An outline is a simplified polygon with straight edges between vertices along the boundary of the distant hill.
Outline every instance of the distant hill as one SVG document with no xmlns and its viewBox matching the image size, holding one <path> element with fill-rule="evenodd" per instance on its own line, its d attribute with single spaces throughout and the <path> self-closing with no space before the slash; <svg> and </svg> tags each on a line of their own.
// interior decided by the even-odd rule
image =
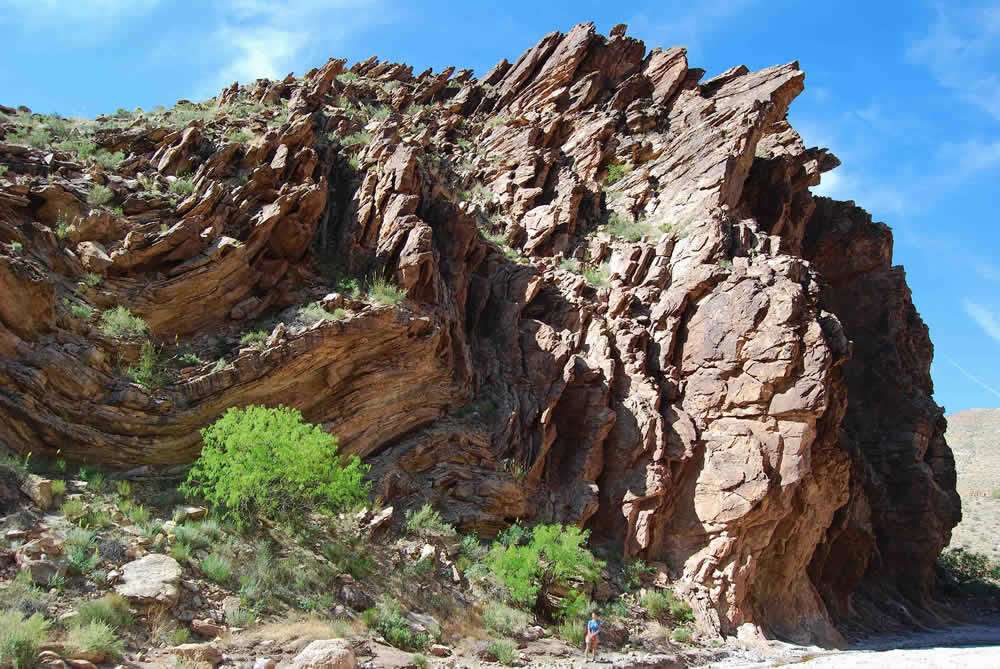
<svg viewBox="0 0 1000 669">
<path fill-rule="evenodd" d="M 988 493 L 994 489 L 1000 488 L 1000 407 L 991 409 L 971 409 L 959 412 L 947 417 L 948 423 L 946 438 L 954 453 L 958 478 L 957 486 L 963 497 L 978 492 Z"/>
</svg>

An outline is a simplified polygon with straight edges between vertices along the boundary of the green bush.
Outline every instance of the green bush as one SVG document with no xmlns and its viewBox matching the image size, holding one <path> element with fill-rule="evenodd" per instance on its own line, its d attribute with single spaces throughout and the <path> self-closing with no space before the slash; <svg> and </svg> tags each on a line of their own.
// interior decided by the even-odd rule
<svg viewBox="0 0 1000 669">
<path fill-rule="evenodd" d="M 182 563 L 187 561 L 192 557 L 194 549 L 187 543 L 178 540 L 171 548 L 169 552 L 169 556 Z"/>
<path fill-rule="evenodd" d="M 610 271 L 608 263 L 604 263 L 595 268 L 587 266 L 583 268 L 582 273 L 587 283 L 596 287 L 602 287 L 608 285 L 610 276 Z"/>
<path fill-rule="evenodd" d="M 230 562 L 224 558 L 213 553 L 208 556 L 200 562 L 200 568 L 210 580 L 221 584 L 226 582 L 232 577 L 232 566 Z"/>
<path fill-rule="evenodd" d="M 608 170 L 605 182 L 606 186 L 612 186 L 620 181 L 632 171 L 632 166 L 628 164 L 621 164 L 612 162 L 608 166 Z"/>
<path fill-rule="evenodd" d="M 187 195 L 193 193 L 195 189 L 192 179 L 188 178 L 179 178 L 171 182 L 168 189 L 170 193 L 181 195 Z"/>
<path fill-rule="evenodd" d="M 444 522 L 438 512 L 432 508 L 429 503 L 425 503 L 419 510 L 415 512 L 411 509 L 406 512 L 407 528 L 408 532 L 420 535 L 429 535 L 452 536 L 456 534 L 454 527 Z"/>
<path fill-rule="evenodd" d="M 501 602 L 488 602 L 483 606 L 482 615 L 484 627 L 493 634 L 504 637 L 511 636 L 518 630 L 528 626 L 532 622 L 529 614 L 521 610 L 513 608 Z"/>
<path fill-rule="evenodd" d="M 142 525 L 150 521 L 150 511 L 142 505 L 138 505 L 129 509 L 127 516 L 135 525 Z"/>
<path fill-rule="evenodd" d="M 366 132 L 358 132 L 341 139 L 340 143 L 344 147 L 348 147 L 358 145 L 366 145 L 370 142 L 372 138 L 370 134 Z"/>
<path fill-rule="evenodd" d="M 235 628 L 246 628 L 254 621 L 255 617 L 253 611 L 240 607 L 237 607 L 226 610 L 225 615 L 225 619 L 228 625 Z"/>
<path fill-rule="evenodd" d="M 60 505 L 59 512 L 72 519 L 81 515 L 84 511 L 84 505 L 82 501 L 78 499 L 70 499 L 72 500 L 67 500 Z"/>
<path fill-rule="evenodd" d="M 989 580 L 1000 581 L 1000 561 L 993 560 L 985 554 L 966 551 L 948 551 L 940 554 L 937 560 L 938 565 L 960 583 L 985 582 Z"/>
<path fill-rule="evenodd" d="M 572 645 L 578 647 L 582 647 L 586 636 L 586 621 L 582 618 L 565 618 L 559 625 L 557 631 L 558 636 Z"/>
<path fill-rule="evenodd" d="M 9 666 L 15 669 L 28 669 L 36 666 L 37 660 L 41 645 L 45 641 L 51 624 L 38 612 L 27 618 L 18 611 L 10 610 L 0 613 L 0 666 Z"/>
<path fill-rule="evenodd" d="M 614 237 L 624 239 L 630 242 L 636 242 L 648 235 L 652 235 L 662 230 L 650 224 L 640 221 L 631 220 L 617 212 L 613 212 L 609 215 L 607 227 L 608 232 Z"/>
<path fill-rule="evenodd" d="M 67 484 L 65 480 L 59 479 L 53 479 L 52 482 L 52 492 L 54 497 L 58 497 L 64 495 L 67 490 Z"/>
<path fill-rule="evenodd" d="M 253 406 L 243 409 L 231 408 L 211 426 L 202 430 L 204 447 L 181 490 L 189 495 L 199 494 L 220 510 L 222 517 L 243 528 L 257 516 L 296 519 L 311 511 L 317 510 L 333 513 L 350 507 L 366 499 L 371 484 L 363 479 L 367 469 L 356 456 L 344 457 L 337 454 L 337 439 L 317 426 L 306 423 L 298 410 L 281 406 L 274 408 Z"/>
<path fill-rule="evenodd" d="M 412 655 L 412 660 L 417 669 L 425 669 L 428 665 L 428 658 L 422 654 L 418 653 Z"/>
<path fill-rule="evenodd" d="M 116 630 L 128 628 L 133 623 L 133 617 L 127 600 L 119 594 L 107 594 L 99 599 L 91 600 L 84 602 L 77 607 L 77 615 L 75 619 L 75 624 L 84 625 L 94 621 L 103 623 Z"/>
<path fill-rule="evenodd" d="M 180 363 L 189 366 L 200 366 L 205 364 L 205 361 L 200 358 L 197 354 L 190 352 L 181 355 L 178 359 Z"/>
<path fill-rule="evenodd" d="M 143 335 L 149 331 L 149 327 L 145 320 L 132 314 L 127 307 L 120 306 L 104 311 L 101 315 L 101 328 L 104 333 L 111 336 L 130 335 Z"/>
<path fill-rule="evenodd" d="M 641 579 L 644 574 L 649 574 L 655 572 L 655 568 L 649 567 L 642 559 L 634 559 L 623 565 L 622 570 L 628 589 L 633 589 L 641 584 Z"/>
<path fill-rule="evenodd" d="M 501 664 L 508 665 L 512 663 L 516 658 L 516 648 L 512 642 L 507 640 L 496 640 L 487 649 L 488 654 Z"/>
<path fill-rule="evenodd" d="M 20 612 L 27 616 L 45 611 L 49 597 L 47 593 L 36 586 L 32 581 L 29 572 L 22 571 L 9 581 L 5 589 L 0 589 L 0 609 L 7 609 Z"/>
<path fill-rule="evenodd" d="M 411 629 L 408 621 L 402 613 L 398 601 L 387 599 L 378 603 L 374 611 L 370 610 L 365 612 L 365 619 L 371 629 L 379 634 L 390 644 L 403 650 L 414 651 L 424 650 L 432 641 L 427 634 L 415 632 Z"/>
<path fill-rule="evenodd" d="M 88 306 L 84 304 L 72 304 L 69 308 L 71 315 L 76 318 L 88 319 L 93 315 L 93 310 Z"/>
<path fill-rule="evenodd" d="M 8 170 L 8 166 L 6 165 L 0 165 L 0 177 L 2 177 L 6 174 Z"/>
<path fill-rule="evenodd" d="M 115 485 L 115 489 L 119 496 L 126 498 L 130 497 L 132 494 L 132 487 L 130 481 L 124 479 L 116 481 Z"/>
<path fill-rule="evenodd" d="M 95 184 L 89 193 L 87 199 L 88 204 L 95 206 L 99 206 L 107 203 L 113 198 L 113 194 L 110 188 L 99 184 Z"/>
<path fill-rule="evenodd" d="M 495 543 L 485 561 L 498 580 L 510 590 L 512 600 L 521 606 L 532 607 L 536 606 L 538 593 L 549 586 L 569 587 L 571 579 L 587 582 L 596 582 L 604 563 L 596 559 L 585 546 L 589 533 L 577 527 L 554 524 L 536 526 L 527 545 Z M 578 604 L 577 599 L 566 598 L 562 606 L 563 614 L 567 612 L 569 606 Z"/>
<path fill-rule="evenodd" d="M 104 622 L 94 620 L 87 623 L 72 627 L 69 632 L 67 639 L 69 645 L 79 651 L 92 652 L 102 652 L 110 658 L 117 659 L 124 653 L 124 643 L 117 635 L 115 631 L 111 626 Z"/>
<path fill-rule="evenodd" d="M 91 287 L 95 287 L 100 283 L 102 279 L 101 275 L 94 273 L 87 273 L 84 278 L 84 282 Z"/>
<path fill-rule="evenodd" d="M 120 151 L 112 153 L 102 149 L 95 152 L 90 157 L 91 162 L 101 166 L 106 169 L 113 170 L 117 169 L 124 158 L 124 154 Z"/>
<path fill-rule="evenodd" d="M 684 627 L 677 627 L 672 632 L 670 636 L 672 641 L 680 643 L 689 643 L 692 637 L 690 630 Z"/>
<path fill-rule="evenodd" d="M 23 250 L 23 243 L 15 240 L 10 243 L 12 253 L 15 255 L 20 255 Z"/>
<path fill-rule="evenodd" d="M 227 135 L 227 139 L 232 142 L 243 144 L 252 141 L 254 138 L 254 134 L 244 129 L 230 131 Z"/>
<path fill-rule="evenodd" d="M 669 616 L 678 621 L 689 622 L 693 620 L 693 614 L 690 607 L 684 601 L 679 599 L 668 591 L 649 590 L 640 598 L 640 604 L 651 618 L 663 620 Z"/>
<path fill-rule="evenodd" d="M 338 309 L 331 313 L 317 303 L 313 302 L 298 310 L 298 319 L 307 325 L 312 325 L 320 321 L 337 320 L 342 319 L 346 312 L 342 309 Z"/>
<path fill-rule="evenodd" d="M 402 301 L 406 296 L 406 291 L 384 279 L 376 279 L 372 284 L 369 290 L 369 294 L 374 300 L 378 304 L 390 306 L 395 305 Z"/>
<path fill-rule="evenodd" d="M 240 346 L 245 347 L 250 347 L 259 349 L 263 348 L 269 336 L 269 332 L 262 330 L 245 333 L 240 340 Z"/>
<path fill-rule="evenodd" d="M 69 569 L 74 572 L 81 574 L 85 574 L 96 568 L 100 559 L 96 549 L 79 546 L 72 546 L 69 551 Z"/>
<path fill-rule="evenodd" d="M 66 544 L 71 547 L 75 547 L 88 548 L 93 545 L 96 540 L 97 534 L 95 531 L 79 527 L 75 527 L 67 533 L 66 540 Z"/>
<path fill-rule="evenodd" d="M 154 389 L 159 387 L 165 382 L 165 374 L 160 362 L 160 349 L 148 339 L 142 345 L 139 360 L 134 364 L 129 366 L 126 371 L 127 375 L 136 383 L 148 389 Z"/>
</svg>

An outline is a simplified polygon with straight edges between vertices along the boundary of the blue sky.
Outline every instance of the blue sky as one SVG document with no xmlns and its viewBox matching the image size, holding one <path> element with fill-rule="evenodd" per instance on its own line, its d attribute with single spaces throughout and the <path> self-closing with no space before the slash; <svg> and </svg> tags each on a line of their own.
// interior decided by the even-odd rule
<svg viewBox="0 0 1000 669">
<path fill-rule="evenodd" d="M 689 62 L 713 75 L 741 62 L 754 69 L 798 59 L 806 74 L 806 90 L 792 106 L 791 120 L 809 145 L 829 146 L 844 163 L 816 190 L 840 199 L 853 199 L 895 230 L 895 262 L 905 265 L 916 305 L 929 326 L 937 350 L 933 371 L 937 400 L 950 412 L 971 407 L 1000 406 L 1000 238 L 995 201 L 1000 193 L 1000 0 L 961 3 L 799 2 L 788 0 L 725 0 L 721 2 L 509 1 L 498 3 L 379 0 L 306 0 L 287 7 L 263 0 L 221 0 L 211 3 L 176 0 L 0 0 L 0 44 L 4 44 L 4 65 L 0 70 L 0 104 L 25 104 L 36 111 L 88 116 L 117 109 L 171 105 L 179 98 L 205 99 L 233 81 L 303 72 L 333 56 L 357 60 L 373 55 L 414 65 L 414 71 L 455 65 L 483 72 L 504 56 L 512 61 L 547 32 L 592 19 L 603 33 L 621 21 L 650 47 L 681 44 L 689 47 Z"/>
</svg>

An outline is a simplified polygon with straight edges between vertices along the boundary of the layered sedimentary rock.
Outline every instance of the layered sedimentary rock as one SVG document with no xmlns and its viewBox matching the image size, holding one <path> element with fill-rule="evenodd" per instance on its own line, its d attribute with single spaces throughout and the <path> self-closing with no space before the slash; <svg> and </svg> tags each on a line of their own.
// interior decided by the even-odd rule
<svg viewBox="0 0 1000 669">
<path fill-rule="evenodd" d="M 620 25 L 606 38 L 587 24 L 546 36 L 513 64 L 503 61 L 477 81 L 468 70 L 414 75 L 407 66 L 370 59 L 349 69 L 336 59 L 302 77 L 227 88 L 210 106 L 211 114 L 179 127 L 166 114 L 96 131 L 97 146 L 127 154 L 116 171 L 88 165 L 65 153 L 0 143 L 0 242 L 0 446 L 119 466 L 185 463 L 197 456 L 200 429 L 230 405 L 294 404 L 370 463 L 378 494 L 402 506 L 430 501 L 457 525 L 489 534 L 518 519 L 576 523 L 629 556 L 665 563 L 705 629 L 837 644 L 840 626 L 861 622 L 877 601 L 904 602 L 911 615 L 928 608 L 934 585 L 933 562 L 961 514 L 941 409 L 931 400 L 931 344 L 891 253 L 891 232 L 851 204 L 812 197 L 808 189 L 839 161 L 823 149 L 806 148 L 785 115 L 804 83 L 796 62 L 751 73 L 741 65 L 706 81 L 680 48 L 647 50 Z M 211 363 L 176 365 L 160 385 L 136 384 L 122 371 L 138 357 L 141 338 L 112 336 L 67 309 L 74 304 L 101 310 L 124 304 L 149 323 L 152 338 L 168 350 L 195 350 Z M 334 291 L 337 277 L 386 278 L 408 291 L 395 307 Z M 304 326 L 295 308 L 313 301 L 344 313 Z M 265 324 L 270 334 L 260 347 L 239 347 L 240 334 Z M 106 208 L 85 204 L 94 183 L 114 193 Z M 171 199 L 168 186 L 189 171 L 194 192 Z"/>
</svg>

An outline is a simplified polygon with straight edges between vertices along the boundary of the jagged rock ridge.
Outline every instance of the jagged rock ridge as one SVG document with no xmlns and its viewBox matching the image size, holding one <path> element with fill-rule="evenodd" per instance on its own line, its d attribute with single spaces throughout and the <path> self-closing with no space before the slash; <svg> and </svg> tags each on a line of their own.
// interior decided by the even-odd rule
<svg viewBox="0 0 1000 669">
<path fill-rule="evenodd" d="M 741 65 L 704 82 L 681 48 L 650 51 L 618 26 L 606 38 L 586 24 L 547 35 L 513 64 L 503 61 L 478 80 L 467 70 L 414 74 L 409 66 L 370 59 L 347 70 L 339 59 L 305 76 L 224 89 L 203 117 L 185 121 L 193 106 L 96 129 L 95 145 L 127 156 L 112 172 L 65 153 L 0 142 L 0 240 L 21 244 L 0 249 L 0 395 L 0 445 L 119 466 L 187 462 L 198 453 L 198 430 L 230 405 L 290 403 L 340 437 L 342 447 L 369 460 L 380 496 L 403 506 L 430 500 L 457 525 L 489 534 L 516 519 L 558 520 L 591 528 L 597 541 L 622 543 L 624 555 L 665 563 L 707 630 L 826 643 L 878 616 L 932 616 L 933 562 L 960 516 L 953 462 L 929 376 L 932 347 L 899 268 L 891 266 L 891 232 L 852 204 L 813 197 L 807 189 L 839 161 L 823 149 L 807 149 L 786 119 L 787 107 L 804 86 L 797 62 L 752 73 Z M 139 341 L 114 338 L 68 312 L 63 299 L 105 309 L 122 303 L 146 319 L 158 341 L 224 354 L 219 363 L 183 367 L 155 391 L 128 381 L 120 366 L 138 355 Z M 409 292 L 397 308 L 331 292 L 333 276 L 389 277 Z M 313 300 L 346 310 L 344 318 L 295 328 L 294 307 Z M 280 321 L 263 346 L 226 351 L 244 330 Z M 109 186 L 120 213 L 85 204 L 92 183 Z M 194 192 L 175 199 L 161 191 L 189 171 Z M 14 133 L 14 114 L 0 131 Z"/>
</svg>

